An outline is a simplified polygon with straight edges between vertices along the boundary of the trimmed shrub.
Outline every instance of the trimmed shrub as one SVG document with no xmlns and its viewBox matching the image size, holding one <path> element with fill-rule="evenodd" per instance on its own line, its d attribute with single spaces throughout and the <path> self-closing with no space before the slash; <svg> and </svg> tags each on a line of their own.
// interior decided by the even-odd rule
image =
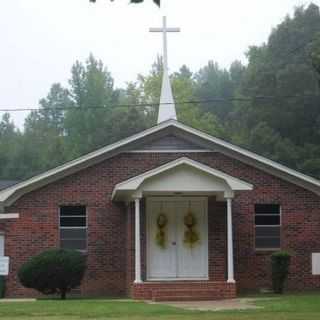
<svg viewBox="0 0 320 320">
<path fill-rule="evenodd" d="M 65 299 L 67 294 L 70 290 L 79 286 L 83 278 L 86 268 L 86 257 L 76 250 L 51 249 L 31 258 L 25 264 L 24 263 L 17 274 L 22 285 L 28 288 L 32 288 L 44 294 L 60 294 L 61 299 Z"/>
<path fill-rule="evenodd" d="M 5 294 L 5 276 L 0 276 L 0 299 L 3 298 L 4 298 Z"/>
<path fill-rule="evenodd" d="M 275 253 L 271 255 L 272 271 L 272 281 L 273 289 L 274 293 L 281 294 L 283 293 L 286 280 L 287 280 L 289 272 L 289 268 L 290 264 L 291 256 L 288 252 L 282 251 L 280 251 Z"/>
</svg>

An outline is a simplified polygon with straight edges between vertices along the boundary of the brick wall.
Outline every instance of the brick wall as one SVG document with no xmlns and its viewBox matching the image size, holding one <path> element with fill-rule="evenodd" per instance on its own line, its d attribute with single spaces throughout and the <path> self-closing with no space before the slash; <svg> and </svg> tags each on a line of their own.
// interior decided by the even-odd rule
<svg viewBox="0 0 320 320">
<path fill-rule="evenodd" d="M 134 271 L 133 256 L 133 228 L 131 210 L 127 210 L 124 204 L 113 203 L 110 198 L 115 184 L 182 156 L 186 156 L 253 184 L 255 190 L 237 193 L 233 202 L 235 262 L 237 285 L 239 289 L 254 289 L 270 286 L 270 252 L 256 252 L 254 248 L 254 203 L 281 203 L 282 215 L 282 248 L 290 251 L 293 255 L 289 285 L 289 289 L 307 289 L 320 288 L 320 276 L 311 276 L 311 252 L 320 252 L 320 198 L 310 192 L 219 153 L 192 153 L 188 154 L 158 153 L 130 153 L 119 155 L 26 195 L 19 199 L 7 212 L 20 212 L 20 219 L 8 222 L 0 221 L 0 231 L 4 231 L 6 236 L 6 254 L 11 257 L 10 275 L 8 281 L 8 296 L 22 296 L 34 294 L 20 286 L 17 280 L 16 273 L 22 263 L 32 256 L 46 249 L 59 246 L 58 209 L 59 205 L 86 205 L 88 212 L 88 270 L 82 288 L 82 293 L 88 295 L 124 295 L 130 291 Z M 225 236 L 222 231 L 225 226 L 224 204 L 218 204 L 211 198 L 209 209 L 209 224 L 212 231 L 209 236 L 210 252 L 210 278 L 219 281 L 225 279 Z"/>
</svg>

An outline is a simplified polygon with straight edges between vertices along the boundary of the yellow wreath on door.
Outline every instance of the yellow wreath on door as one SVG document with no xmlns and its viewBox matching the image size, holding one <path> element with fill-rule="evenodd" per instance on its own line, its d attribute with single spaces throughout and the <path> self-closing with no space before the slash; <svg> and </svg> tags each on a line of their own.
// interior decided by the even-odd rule
<svg viewBox="0 0 320 320">
<path fill-rule="evenodd" d="M 165 229 L 167 225 L 168 221 L 168 219 L 165 213 L 161 212 L 158 216 L 157 221 L 157 226 L 158 230 L 156 236 L 156 242 L 159 247 L 163 249 L 167 248 L 166 247 L 166 236 Z"/>
<path fill-rule="evenodd" d="M 195 246 L 195 244 L 199 242 L 200 241 L 200 237 L 198 232 L 196 230 L 197 220 L 191 210 L 190 209 L 186 215 L 185 214 L 184 220 L 184 224 L 187 230 L 184 233 L 184 243 L 190 247 L 191 248 Z"/>
</svg>

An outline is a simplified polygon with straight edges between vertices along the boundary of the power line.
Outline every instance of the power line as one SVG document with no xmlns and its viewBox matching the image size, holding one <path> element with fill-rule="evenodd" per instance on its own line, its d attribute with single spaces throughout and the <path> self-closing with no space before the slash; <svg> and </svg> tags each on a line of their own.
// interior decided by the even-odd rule
<svg viewBox="0 0 320 320">
<path fill-rule="evenodd" d="M 47 108 L 31 107 L 10 107 L 0 108 L 0 112 L 21 112 L 32 111 L 61 110 L 74 110 L 72 111 L 81 110 L 99 109 L 116 108 L 129 108 L 133 107 L 135 108 L 142 107 L 146 108 L 153 107 L 157 107 L 160 105 L 170 105 L 175 104 L 179 105 L 194 104 L 204 104 L 222 102 L 253 102 L 259 100 L 286 100 L 296 98 L 320 98 L 320 94 L 307 94 L 305 95 L 289 95 L 267 96 L 258 96 L 242 98 L 241 97 L 235 98 L 236 97 L 229 98 L 217 97 L 204 100 L 199 100 L 177 101 L 174 103 L 153 103 L 131 104 L 119 104 L 104 106 L 74 107 L 76 106 L 68 107 L 51 107 Z"/>
<path fill-rule="evenodd" d="M 153 107 L 157 107 L 160 105 L 170 105 L 175 103 L 160 103 L 155 103 L 131 104 L 123 104 L 103 106 L 77 107 L 60 107 L 50 108 L 28 107 L 10 107 L 0 108 L 0 112 L 25 112 L 30 111 L 59 110 L 80 110 L 97 109 L 116 108 L 142 107 L 146 108 Z M 315 98 L 320 97 L 320 95 L 316 94 L 311 94 L 307 95 L 298 95 L 276 96 L 259 96 L 244 98 L 225 98 L 219 97 L 203 100 L 195 100 L 175 102 L 177 104 L 205 104 L 215 102 L 231 102 L 235 101 L 242 102 L 248 102 L 258 100 L 279 100 L 297 98 Z M 288 51 L 286 55 L 286 59 L 292 56 L 306 46 L 314 41 L 314 37 L 313 36 L 296 47 Z M 276 66 L 280 68 L 289 63 L 286 61 Z"/>
</svg>

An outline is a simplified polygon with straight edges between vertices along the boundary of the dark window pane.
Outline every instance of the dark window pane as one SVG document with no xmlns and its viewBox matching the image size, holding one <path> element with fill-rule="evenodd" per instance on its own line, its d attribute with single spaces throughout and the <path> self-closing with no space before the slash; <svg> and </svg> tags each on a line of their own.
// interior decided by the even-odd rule
<svg viewBox="0 0 320 320">
<path fill-rule="evenodd" d="M 86 250 L 86 240 L 61 240 L 60 243 L 60 247 L 64 249 L 82 250 Z"/>
<path fill-rule="evenodd" d="M 60 215 L 63 216 L 81 215 L 85 216 L 86 214 L 86 207 L 84 206 L 61 206 L 60 209 Z"/>
<path fill-rule="evenodd" d="M 60 220 L 60 226 L 63 227 L 85 227 L 86 225 L 86 217 L 61 217 Z"/>
<path fill-rule="evenodd" d="M 255 212 L 257 215 L 264 214 L 279 214 L 280 212 L 280 205 L 278 204 L 255 204 Z"/>
<path fill-rule="evenodd" d="M 80 240 L 82 239 L 86 239 L 86 229 L 61 229 L 60 232 L 60 239 L 65 240 L 76 239 Z"/>
<path fill-rule="evenodd" d="M 278 237 L 256 237 L 255 245 L 257 249 L 276 249 L 280 248 L 280 238 Z"/>
<path fill-rule="evenodd" d="M 279 237 L 280 239 L 280 227 L 265 227 L 257 226 L 256 229 L 256 237 Z"/>
<path fill-rule="evenodd" d="M 255 218 L 255 224 L 258 225 L 280 225 L 280 215 L 256 215 Z"/>
</svg>

